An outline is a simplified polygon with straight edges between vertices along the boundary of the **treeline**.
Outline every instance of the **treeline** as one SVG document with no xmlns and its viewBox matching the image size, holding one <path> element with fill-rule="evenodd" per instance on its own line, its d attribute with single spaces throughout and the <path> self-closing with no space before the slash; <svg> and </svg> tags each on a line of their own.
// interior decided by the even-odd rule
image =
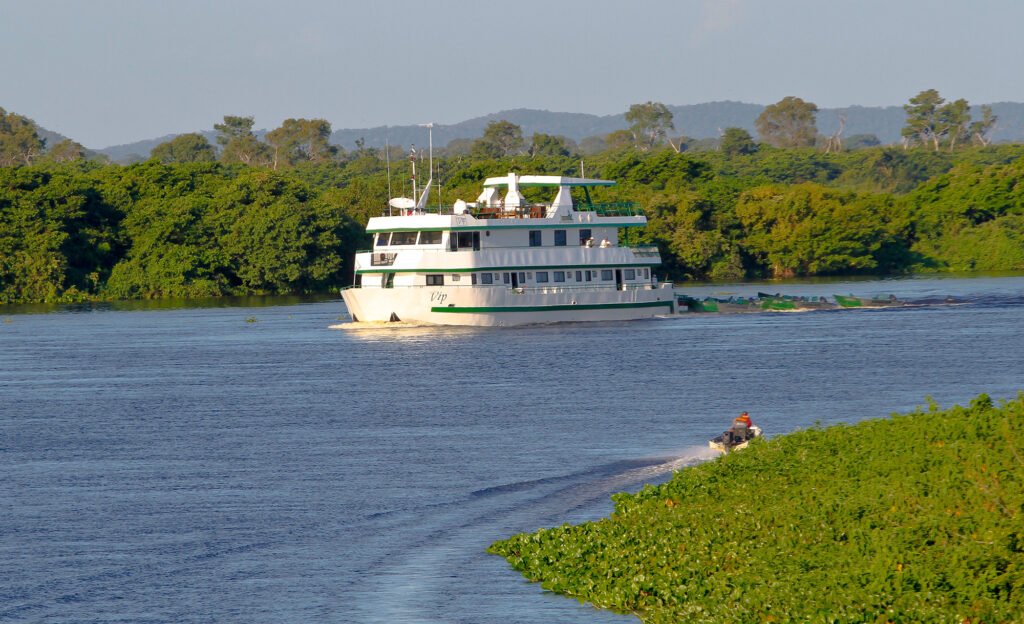
<svg viewBox="0 0 1024 624">
<path fill-rule="evenodd" d="M 510 172 L 596 177 L 618 180 L 619 186 L 594 190 L 594 201 L 635 201 L 647 211 L 650 226 L 627 242 L 658 245 L 664 262 L 658 272 L 674 280 L 1024 269 L 1024 146 L 971 140 L 964 132 L 984 138 L 985 128 L 964 121 L 965 102 L 946 104 L 925 98 L 933 114 L 931 130 L 908 132 L 907 145 L 848 150 L 833 142 L 824 146 L 806 126 L 778 115 L 814 121 L 808 105 L 789 98 L 765 111 L 763 140 L 773 131 L 784 133 L 772 141 L 755 141 L 745 131 L 727 128 L 717 150 L 692 153 L 670 138 L 671 114 L 657 102 L 633 106 L 620 144 L 584 158 L 562 138 L 541 134 L 526 139 L 517 125 L 495 120 L 465 154 L 434 158 L 435 203 L 477 197 L 483 178 Z M 31 151 L 0 166 L 0 303 L 324 291 L 350 283 L 352 254 L 370 245 L 362 226 L 385 208 L 388 195 L 410 195 L 409 164 L 403 148 L 339 150 L 325 142 L 331 126 L 323 120 L 289 120 L 261 140 L 253 134 L 251 117 L 225 117 L 215 149 L 199 135 L 183 135 L 158 147 L 149 161 L 125 167 L 43 153 L 28 119 L 0 113 L 0 149 Z M 426 162 L 420 162 L 420 183 L 427 178 Z"/>
</svg>

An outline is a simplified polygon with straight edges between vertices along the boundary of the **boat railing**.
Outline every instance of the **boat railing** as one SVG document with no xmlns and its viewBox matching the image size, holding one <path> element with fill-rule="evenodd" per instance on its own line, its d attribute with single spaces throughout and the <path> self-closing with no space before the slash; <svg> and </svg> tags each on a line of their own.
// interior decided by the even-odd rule
<svg viewBox="0 0 1024 624">
<path fill-rule="evenodd" d="M 509 250 L 567 248 L 604 249 L 629 249 L 638 257 L 657 257 L 661 255 L 657 246 L 648 245 L 638 246 L 611 244 L 605 247 L 598 245 L 588 245 L 584 243 L 570 244 L 557 246 L 547 245 L 540 247 L 526 245 L 510 246 L 484 246 L 479 249 L 468 247 L 458 248 L 455 252 L 505 251 Z M 449 246 L 434 245 L 401 245 L 402 250 L 417 251 L 453 252 Z M 369 253 L 376 257 L 389 252 L 381 252 L 377 250 L 358 250 L 356 254 Z M 390 252 L 393 257 L 398 252 Z"/>
<path fill-rule="evenodd" d="M 392 266 L 394 263 L 397 256 L 397 252 L 373 252 L 371 255 L 371 266 Z"/>
<path fill-rule="evenodd" d="M 533 219 L 546 218 L 551 204 L 539 203 L 533 203 L 515 207 L 506 207 L 502 205 L 486 206 L 469 206 L 465 209 L 465 213 L 479 219 Z M 582 203 L 573 205 L 576 212 L 593 212 L 601 216 L 646 216 L 643 211 L 635 202 L 610 202 L 606 203 Z M 413 209 L 391 209 L 384 212 L 383 216 L 401 216 L 430 214 L 447 215 L 455 214 L 454 205 L 434 205 Z"/>
</svg>

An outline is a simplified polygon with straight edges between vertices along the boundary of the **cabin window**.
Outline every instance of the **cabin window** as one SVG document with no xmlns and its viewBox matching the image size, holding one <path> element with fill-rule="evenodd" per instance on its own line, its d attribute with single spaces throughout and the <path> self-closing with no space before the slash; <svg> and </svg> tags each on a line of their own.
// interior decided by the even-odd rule
<svg viewBox="0 0 1024 624">
<path fill-rule="evenodd" d="M 442 233 L 439 231 L 424 231 L 420 233 L 419 244 L 424 245 L 436 245 L 442 243 Z"/>
<path fill-rule="evenodd" d="M 388 245 L 389 241 L 390 233 L 386 233 L 382 232 L 377 234 L 376 243 L 376 247 L 383 247 Z"/>
<path fill-rule="evenodd" d="M 526 282 L 526 273 L 524 272 L 519 272 L 518 275 L 518 282 L 521 284 Z"/>
<path fill-rule="evenodd" d="M 453 274 L 451 277 L 453 282 L 457 282 L 460 281 L 461 277 L 459 274 Z"/>
<path fill-rule="evenodd" d="M 511 280 L 510 279 L 510 273 L 506 272 L 502 274 L 502 279 L 504 284 L 510 284 Z"/>
<path fill-rule="evenodd" d="M 649 279 L 650 275 L 649 274 L 649 268 L 645 268 L 644 271 L 644 279 Z"/>
<path fill-rule="evenodd" d="M 391 245 L 412 245 L 416 244 L 418 232 L 394 232 L 391 237 Z"/>
<path fill-rule="evenodd" d="M 477 274 L 473 273 L 469 276 L 471 276 L 471 283 L 472 285 L 476 285 L 477 283 Z"/>
<path fill-rule="evenodd" d="M 444 275 L 426 275 L 426 285 L 444 285 Z"/>
<path fill-rule="evenodd" d="M 481 284 L 493 284 L 493 274 L 489 273 L 482 273 L 481 276 Z"/>
<path fill-rule="evenodd" d="M 544 283 L 548 282 L 548 273 L 545 271 L 537 271 L 536 274 L 536 283 Z"/>
<path fill-rule="evenodd" d="M 565 282 L 565 271 L 553 271 L 553 282 Z"/>
<path fill-rule="evenodd" d="M 554 246 L 566 246 L 566 230 L 554 230 Z"/>
<path fill-rule="evenodd" d="M 608 269 L 602 269 L 601 272 L 601 279 L 604 281 L 610 281 L 613 279 L 613 275 L 612 270 Z"/>
<path fill-rule="evenodd" d="M 582 275 L 582 271 L 575 271 L 575 278 L 577 282 L 581 282 L 583 280 Z"/>
<path fill-rule="evenodd" d="M 529 233 L 529 246 L 541 246 L 542 244 L 541 230 L 530 230 Z"/>
<path fill-rule="evenodd" d="M 457 232 L 457 247 L 460 249 L 468 248 L 479 249 L 479 232 Z"/>
<path fill-rule="evenodd" d="M 627 269 L 625 270 L 625 274 L 624 276 L 626 280 L 634 280 L 636 277 L 635 270 L 633 269 Z"/>
<path fill-rule="evenodd" d="M 589 271 L 585 271 L 586 277 L 586 281 L 590 282 L 592 279 L 592 272 L 588 270 Z"/>
<path fill-rule="evenodd" d="M 588 244 L 587 243 L 592 237 L 591 229 L 580 229 L 579 233 L 580 246 Z"/>
</svg>

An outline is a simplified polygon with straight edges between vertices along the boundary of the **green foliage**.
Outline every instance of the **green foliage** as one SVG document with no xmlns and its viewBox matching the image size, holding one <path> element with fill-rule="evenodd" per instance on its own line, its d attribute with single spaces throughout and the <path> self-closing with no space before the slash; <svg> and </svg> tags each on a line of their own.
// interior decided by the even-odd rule
<svg viewBox="0 0 1024 624">
<path fill-rule="evenodd" d="M 630 124 L 630 131 L 637 147 L 643 151 L 647 151 L 661 143 L 667 135 L 667 131 L 674 129 L 672 114 L 664 104 L 648 101 L 647 103 L 631 105 L 629 110 L 625 113 L 625 121 Z"/>
<path fill-rule="evenodd" d="M 43 152 L 45 141 L 39 137 L 35 124 L 29 118 L 13 113 L 9 113 L 0 106 L 0 166 L 31 165 L 33 160 Z"/>
<path fill-rule="evenodd" d="M 774 146 L 786 148 L 810 147 L 814 145 L 817 133 L 815 117 L 818 110 L 816 105 L 793 96 L 787 96 L 775 104 L 768 106 L 755 121 L 755 126 L 762 141 Z"/>
<path fill-rule="evenodd" d="M 752 154 L 757 151 L 757 146 L 748 132 L 742 128 L 734 127 L 730 127 L 725 129 L 721 144 L 721 150 L 726 156 L 731 157 Z"/>
<path fill-rule="evenodd" d="M 338 147 L 327 144 L 331 133 L 331 124 L 324 119 L 288 119 L 283 122 L 282 126 L 266 134 L 266 140 L 270 147 L 267 151 L 272 168 L 276 170 L 280 167 L 306 161 L 313 162 L 321 162 L 332 158 L 338 153 Z"/>
<path fill-rule="evenodd" d="M 524 143 L 521 127 L 505 120 L 496 120 L 488 123 L 484 131 L 482 139 L 478 143 L 487 154 L 493 154 L 497 156 L 506 156 L 517 153 L 522 149 Z M 474 146 L 473 154 L 485 155 Z"/>
<path fill-rule="evenodd" d="M 937 409 L 884 419 L 808 430 L 753 443 L 748 449 L 676 473 L 669 483 L 614 497 L 615 509 L 609 518 L 576 526 L 564 525 L 495 542 L 489 549 L 543 588 L 616 611 L 637 613 L 644 622 L 941 622 L 1017 622 L 1024 608 L 1024 398 L 1023 394 L 997 408 L 985 394 L 965 408 Z"/>
<path fill-rule="evenodd" d="M 273 165 L 271 147 L 246 134 L 249 118 L 227 118 L 222 130 L 226 143 L 219 163 L 144 163 L 122 168 L 73 157 L 78 148 L 71 142 L 29 166 L 0 167 L 0 302 L 49 301 L 104 297 L 149 297 L 322 290 L 352 279 L 344 267 L 355 249 L 366 248 L 369 240 L 359 228 L 384 209 L 388 193 L 388 168 L 381 151 L 364 147 L 344 155 L 308 157 L 317 150 L 299 139 L 325 139 L 323 124 L 287 123 L 281 127 L 294 131 L 285 164 L 267 178 Z M 1001 270 L 1021 268 L 1023 145 L 970 146 L 965 140 L 953 151 L 880 147 L 835 153 L 759 145 L 756 152 L 744 154 L 732 150 L 677 153 L 666 147 L 637 152 L 630 133 L 622 130 L 625 146 L 586 157 L 585 175 L 617 180 L 616 187 L 590 189 L 593 202 L 633 201 L 646 209 L 649 223 L 643 232 L 630 232 L 630 243 L 657 245 L 663 260 L 658 272 L 674 279 L 738 279 L 750 276 L 865 272 L 894 273 L 915 270 Z M 430 202 L 475 198 L 485 177 L 518 173 L 579 176 L 581 163 L 558 137 L 536 135 L 532 154 L 438 157 L 433 160 L 439 185 Z M 391 160 L 392 195 L 408 195 L 409 163 L 404 157 Z M 543 190 L 523 189 L 529 200 L 550 200 Z M 70 159 L 56 158 L 66 148 Z"/>
<path fill-rule="evenodd" d="M 204 136 L 196 133 L 180 135 L 169 141 L 160 144 L 151 150 L 151 157 L 163 163 L 185 163 L 208 162 L 215 160 L 215 151 Z"/>
</svg>

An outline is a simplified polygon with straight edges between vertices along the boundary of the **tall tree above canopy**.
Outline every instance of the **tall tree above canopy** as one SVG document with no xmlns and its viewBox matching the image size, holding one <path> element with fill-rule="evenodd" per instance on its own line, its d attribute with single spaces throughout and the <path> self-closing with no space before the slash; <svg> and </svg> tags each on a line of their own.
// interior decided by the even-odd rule
<svg viewBox="0 0 1024 624">
<path fill-rule="evenodd" d="M 633 135 L 636 146 L 643 151 L 647 151 L 662 141 L 666 137 L 668 130 L 674 130 L 673 116 L 664 104 L 648 101 L 647 103 L 631 105 L 629 110 L 625 115 L 625 119 L 630 125 L 630 131 Z"/>
<path fill-rule="evenodd" d="M 204 136 L 196 133 L 190 133 L 180 135 L 169 141 L 160 144 L 151 150 L 151 158 L 156 159 L 164 163 L 210 162 L 216 159 L 215 151 Z"/>
<path fill-rule="evenodd" d="M 773 146 L 782 148 L 813 147 L 817 135 L 816 120 L 817 106 L 813 103 L 804 101 L 799 97 L 787 96 L 775 104 L 767 106 L 754 123 L 761 140 Z"/>
<path fill-rule="evenodd" d="M 218 133 L 217 142 L 222 146 L 221 159 L 225 164 L 240 163 L 248 165 L 262 165 L 269 164 L 271 160 L 271 154 L 269 146 L 258 140 L 252 132 L 254 117 L 226 116 L 223 124 L 215 124 L 214 128 Z"/>
<path fill-rule="evenodd" d="M 337 153 L 337 147 L 327 144 L 331 133 L 331 124 L 324 119 L 288 119 L 278 128 L 266 134 L 266 139 L 271 147 L 271 158 L 275 171 L 279 164 L 293 164 L 300 161 L 321 162 L 329 159 Z"/>
<path fill-rule="evenodd" d="M 982 119 L 974 122 L 970 125 L 969 130 L 971 137 L 981 145 L 988 145 L 991 141 L 989 134 L 994 131 L 997 126 L 998 116 L 994 115 L 990 106 L 984 104 L 981 108 L 982 114 Z"/>
<path fill-rule="evenodd" d="M 937 152 L 940 139 L 943 133 L 943 124 L 940 111 L 945 103 L 945 99 L 941 97 L 938 91 L 934 89 L 928 89 L 911 98 L 908 104 L 903 106 L 906 113 L 906 125 L 901 131 L 902 136 L 911 140 L 916 139 L 923 144 L 931 142 Z"/>
<path fill-rule="evenodd" d="M 254 116 L 245 117 L 224 115 L 224 123 L 220 124 L 214 124 L 213 128 L 218 132 L 217 143 L 222 146 L 227 146 L 234 139 L 252 136 L 252 127 L 254 123 Z"/>
<path fill-rule="evenodd" d="M 492 144 L 497 147 L 503 157 L 515 153 L 522 149 L 524 142 L 521 127 L 506 120 L 490 121 L 483 133 L 482 140 Z"/>
<path fill-rule="evenodd" d="M 969 103 L 964 99 L 960 99 L 949 103 L 940 110 L 940 120 L 942 128 L 949 139 L 951 152 L 955 147 L 959 141 L 966 141 L 969 137 L 969 125 L 971 120 Z"/>
<path fill-rule="evenodd" d="M 65 162 L 83 159 L 87 156 L 87 150 L 80 144 L 70 139 L 65 139 L 52 147 L 47 153 L 47 157 L 56 162 Z"/>
<path fill-rule="evenodd" d="M 31 165 L 34 158 L 43 152 L 45 141 L 39 137 L 34 123 L 26 117 L 13 113 L 9 113 L 0 106 L 0 166 Z"/>
</svg>

